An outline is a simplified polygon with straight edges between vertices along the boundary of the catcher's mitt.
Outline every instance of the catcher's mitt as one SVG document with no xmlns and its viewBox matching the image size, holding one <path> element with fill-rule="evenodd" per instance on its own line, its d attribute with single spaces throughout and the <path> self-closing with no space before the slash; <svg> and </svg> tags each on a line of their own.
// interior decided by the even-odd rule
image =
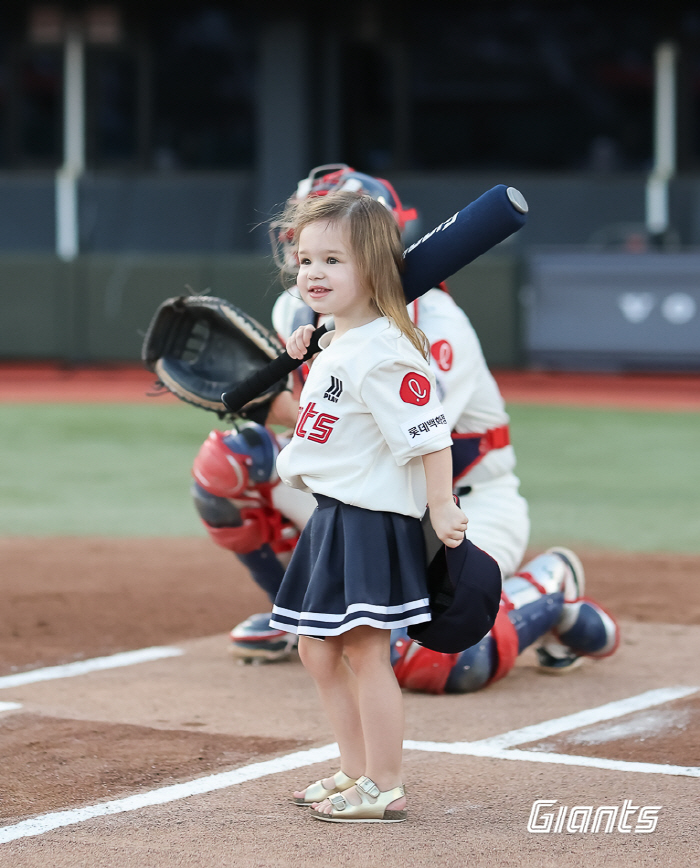
<svg viewBox="0 0 700 868">
<path fill-rule="evenodd" d="M 163 385 L 181 400 L 217 413 L 222 419 L 229 414 L 221 399 L 221 395 L 263 367 L 285 349 L 276 336 L 239 308 L 224 299 L 206 296 L 178 296 L 166 300 L 157 309 L 148 328 L 142 347 L 142 359 L 147 368 L 155 372 Z M 241 414 L 263 424 L 274 396 L 291 387 L 288 377 L 279 381 L 242 408 Z"/>
</svg>

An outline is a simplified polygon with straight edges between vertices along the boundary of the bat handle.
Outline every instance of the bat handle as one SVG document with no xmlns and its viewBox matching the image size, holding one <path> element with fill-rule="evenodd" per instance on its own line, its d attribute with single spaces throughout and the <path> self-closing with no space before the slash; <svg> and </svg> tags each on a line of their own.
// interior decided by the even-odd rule
<svg viewBox="0 0 700 868">
<path fill-rule="evenodd" d="M 290 357 L 286 351 L 239 385 L 221 395 L 221 401 L 230 413 L 237 413 L 249 402 L 263 393 L 316 354 L 319 350 L 319 340 L 327 330 L 325 325 L 316 329 L 313 334 L 307 351 L 303 359 L 297 359 Z"/>
</svg>

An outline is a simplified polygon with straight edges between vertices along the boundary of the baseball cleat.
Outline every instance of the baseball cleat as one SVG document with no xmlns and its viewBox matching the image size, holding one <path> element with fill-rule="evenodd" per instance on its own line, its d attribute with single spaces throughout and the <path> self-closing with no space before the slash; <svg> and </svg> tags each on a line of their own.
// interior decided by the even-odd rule
<svg viewBox="0 0 700 868">
<path fill-rule="evenodd" d="M 558 675 L 564 675 L 581 666 L 583 662 L 583 658 L 564 646 L 554 642 L 538 647 L 536 650 L 539 671 L 547 674 Z"/>
<path fill-rule="evenodd" d="M 566 565 L 570 574 L 565 577 L 563 588 L 565 602 L 572 602 L 584 596 L 585 590 L 585 574 L 583 566 L 577 555 L 569 549 L 564 547 L 551 547 L 545 552 L 558 556 Z"/>
<path fill-rule="evenodd" d="M 230 650 L 232 655 L 244 663 L 262 663 L 283 661 L 289 659 L 296 648 L 298 643 L 298 635 L 285 632 L 269 626 L 271 613 L 254 614 L 235 627 L 230 634 L 231 643 Z"/>
</svg>

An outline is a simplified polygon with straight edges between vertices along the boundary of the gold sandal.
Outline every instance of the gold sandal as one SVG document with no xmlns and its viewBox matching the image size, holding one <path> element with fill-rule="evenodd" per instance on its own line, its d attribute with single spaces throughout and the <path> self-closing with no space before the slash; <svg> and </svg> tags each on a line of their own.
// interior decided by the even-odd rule
<svg viewBox="0 0 700 868">
<path fill-rule="evenodd" d="M 330 822 L 401 822 L 407 820 L 407 810 L 387 810 L 387 806 L 405 795 L 405 790 L 403 785 L 381 792 L 374 782 L 366 776 L 361 776 L 354 785 L 362 800 L 361 804 L 355 806 L 348 801 L 341 792 L 328 797 L 333 809 L 330 814 L 322 813 L 314 809 L 311 813 L 315 819 Z"/>
<path fill-rule="evenodd" d="M 333 795 L 348 789 L 356 783 L 357 780 L 349 777 L 341 770 L 331 776 L 336 785 L 334 789 L 327 789 L 323 786 L 322 779 L 308 786 L 305 791 L 305 796 L 302 798 L 293 797 L 292 802 L 297 805 L 304 806 L 308 806 L 314 803 L 321 802 Z"/>
</svg>

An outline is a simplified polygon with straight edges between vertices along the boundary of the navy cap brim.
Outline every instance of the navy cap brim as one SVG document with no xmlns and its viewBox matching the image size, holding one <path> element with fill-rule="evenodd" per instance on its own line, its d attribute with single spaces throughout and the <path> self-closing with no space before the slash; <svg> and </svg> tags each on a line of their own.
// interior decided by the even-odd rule
<svg viewBox="0 0 700 868">
<path fill-rule="evenodd" d="M 447 548 L 443 544 L 432 558 L 428 567 L 428 584 L 430 596 L 431 621 L 413 625 L 408 630 L 408 636 L 431 650 L 445 653 L 458 653 L 478 643 L 491 629 L 498 612 L 502 587 L 501 573 L 497 563 L 492 557 L 465 538 L 457 548 Z"/>
</svg>

